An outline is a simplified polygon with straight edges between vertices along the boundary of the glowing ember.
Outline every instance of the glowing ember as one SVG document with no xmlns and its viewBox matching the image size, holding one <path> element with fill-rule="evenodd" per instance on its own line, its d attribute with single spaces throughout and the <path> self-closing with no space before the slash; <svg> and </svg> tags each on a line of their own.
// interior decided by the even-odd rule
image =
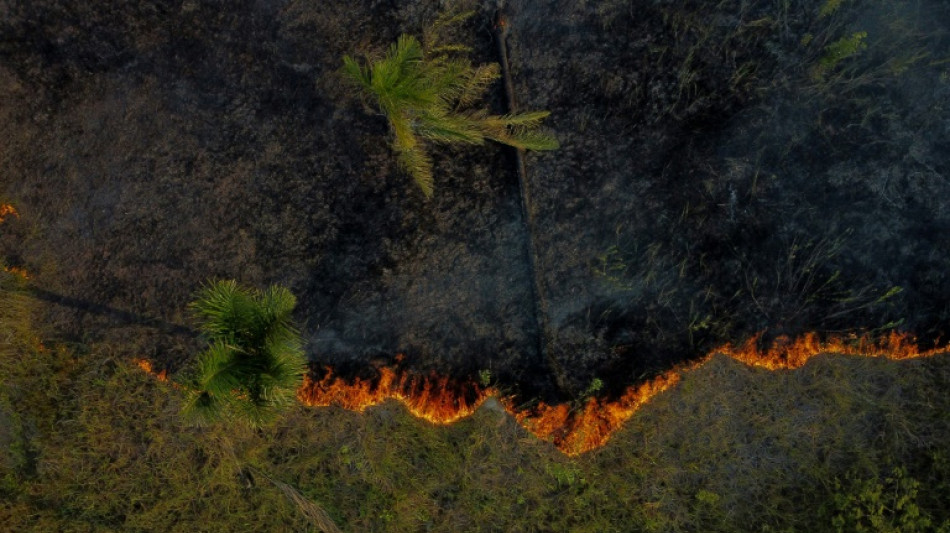
<svg viewBox="0 0 950 533">
<path fill-rule="evenodd" d="M 15 207 L 9 204 L 0 204 L 0 223 L 2 223 L 7 217 L 12 216 L 19 218 L 19 214 L 15 208 Z"/>
<path fill-rule="evenodd" d="M 25 269 L 17 267 L 2 267 L 3 271 L 19 277 L 24 280 L 30 280 L 31 278 L 30 274 Z"/>
<path fill-rule="evenodd" d="M 19 214 L 13 205 L 4 203 L 0 203 L 0 223 L 3 223 L 7 217 L 12 216 L 19 218 Z M 28 272 L 24 269 L 16 267 L 11 267 L 3 266 L 0 270 L 1 270 L 19 277 L 25 281 L 31 279 L 31 277 Z"/>
<path fill-rule="evenodd" d="M 155 377 L 160 381 L 164 382 L 168 381 L 167 370 L 163 370 L 159 372 L 154 371 L 153 367 L 150 361 L 143 359 L 134 359 L 133 361 L 146 373 Z"/>
<path fill-rule="evenodd" d="M 604 446 L 613 434 L 644 405 L 657 395 L 677 384 L 684 373 L 704 365 L 716 354 L 721 354 L 748 365 L 773 370 L 787 370 L 800 368 L 810 359 L 820 354 L 831 354 L 887 358 L 901 360 L 947 353 L 947 349 L 920 351 L 912 336 L 892 333 L 887 337 L 875 340 L 865 336 L 836 337 L 822 342 L 816 334 L 807 334 L 795 340 L 780 336 L 768 349 L 758 349 L 758 338 L 753 338 L 737 348 L 727 344 L 696 361 L 670 370 L 647 382 L 629 387 L 617 400 L 590 398 L 581 407 L 573 407 L 569 404 L 551 405 L 541 404 L 529 409 L 518 409 L 509 398 L 499 398 L 507 412 L 521 425 L 539 438 L 552 442 L 559 450 L 568 455 L 576 455 Z M 435 424 L 450 424 L 472 414 L 489 398 L 499 393 L 494 389 L 481 387 L 474 382 L 458 383 L 443 377 L 423 377 L 389 367 L 382 367 L 377 378 L 370 380 L 359 379 L 347 380 L 333 375 L 329 367 L 326 376 L 318 380 L 306 377 L 296 396 L 307 406 L 336 406 L 359 412 L 389 400 L 399 401 L 414 415 Z M 166 372 L 155 373 L 147 360 L 137 360 L 139 367 L 163 381 L 167 380 Z"/>
</svg>

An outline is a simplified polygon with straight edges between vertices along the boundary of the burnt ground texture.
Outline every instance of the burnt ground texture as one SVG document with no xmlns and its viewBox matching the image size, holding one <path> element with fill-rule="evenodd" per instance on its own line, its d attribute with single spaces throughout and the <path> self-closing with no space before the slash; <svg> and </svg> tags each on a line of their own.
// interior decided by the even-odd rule
<svg viewBox="0 0 950 533">
<path fill-rule="evenodd" d="M 599 378 L 614 390 L 724 343 L 760 333 L 764 343 L 785 334 L 908 331 L 930 344 L 947 339 L 950 304 L 950 5 L 940 0 L 510 1 L 503 7 L 516 100 L 523 109 L 550 109 L 546 125 L 562 141 L 560 151 L 527 155 L 529 217 L 524 217 L 514 155 L 506 146 L 436 147 L 436 194 L 428 201 L 395 166 L 385 120 L 362 103 L 338 74 L 342 55 L 383 51 L 401 32 L 418 34 L 450 3 L 430 1 L 135 1 L 0 0 L 0 193 L 22 213 L 1 228 L 0 249 L 8 264 L 26 268 L 47 301 L 49 325 L 67 342 L 112 347 L 118 355 L 148 357 L 176 370 L 200 348 L 185 307 L 200 285 L 212 278 L 234 278 L 247 285 L 283 284 L 299 296 L 297 314 L 311 360 L 362 374 L 402 353 L 411 369 L 464 377 L 488 369 L 496 381 L 530 396 L 578 398 Z M 461 2 L 477 13 L 456 31 L 478 62 L 497 61 L 494 2 Z M 498 83 L 487 105 L 503 113 L 504 88 Z"/>
</svg>

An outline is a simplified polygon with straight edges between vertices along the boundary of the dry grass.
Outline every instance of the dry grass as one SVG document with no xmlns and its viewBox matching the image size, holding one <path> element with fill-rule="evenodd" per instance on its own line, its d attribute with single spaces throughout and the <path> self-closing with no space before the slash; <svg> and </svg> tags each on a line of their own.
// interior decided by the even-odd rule
<svg viewBox="0 0 950 533">
<path fill-rule="evenodd" d="M 178 417 L 179 391 L 153 379 L 102 346 L 81 357 L 64 350 L 40 350 L 32 340 L 30 327 L 11 319 L 26 315 L 5 313 L 0 319 L 5 332 L 0 413 L 9 421 L 1 451 L 0 523 L 15 531 L 311 531 L 316 529 L 356 531 L 833 531 L 831 498 L 852 486 L 835 480 L 876 483 L 899 465 L 921 486 L 912 499 L 935 526 L 950 517 L 943 504 L 950 496 L 950 466 L 946 444 L 950 439 L 950 357 L 898 362 L 850 357 L 819 357 L 798 371 L 772 373 L 720 358 L 685 376 L 682 384 L 648 404 L 605 448 L 575 459 L 564 458 L 550 444 L 536 440 L 491 404 L 450 427 L 435 427 L 414 418 L 396 403 L 386 403 L 361 415 L 334 408 L 293 408 L 281 419 L 259 431 L 214 427 L 198 430 L 184 426 Z"/>
</svg>

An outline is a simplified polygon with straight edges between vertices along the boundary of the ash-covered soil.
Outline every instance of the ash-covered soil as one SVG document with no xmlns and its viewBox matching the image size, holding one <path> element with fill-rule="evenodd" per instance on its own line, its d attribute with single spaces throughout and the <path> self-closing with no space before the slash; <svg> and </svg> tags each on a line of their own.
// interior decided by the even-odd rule
<svg viewBox="0 0 950 533">
<path fill-rule="evenodd" d="M 523 220 L 514 156 L 502 146 L 436 148 L 436 193 L 428 201 L 394 165 L 385 120 L 361 103 L 337 74 L 343 54 L 383 50 L 402 32 L 420 34 L 444 3 L 432 1 L 142 1 L 0 0 L 0 192 L 22 212 L 0 230 L 0 249 L 8 264 L 28 268 L 48 301 L 50 326 L 69 342 L 113 346 L 117 354 L 149 357 L 177 369 L 201 346 L 197 338 L 171 324 L 190 324 L 185 307 L 203 281 L 222 276 L 250 285 L 284 284 L 299 296 L 297 314 L 312 361 L 365 372 L 403 352 L 412 369 L 467 377 L 487 368 L 498 382 L 534 395 L 568 398 L 584 394 L 597 377 L 616 389 L 716 346 L 763 331 L 765 340 L 801 332 L 910 331 L 930 343 L 946 338 L 950 309 L 950 150 L 950 6 L 941 1 L 853 0 L 822 16 L 825 0 L 630 1 L 626 2 L 510 1 L 504 10 L 516 97 L 522 109 L 548 109 L 562 149 L 528 156 L 531 222 Z M 478 12 L 457 31 L 479 62 L 497 61 L 493 2 L 465 2 Z M 538 247 L 537 273 L 530 269 L 528 231 Z M 534 275 L 541 277 L 543 306 L 532 301 Z M 500 83 L 488 105 L 503 113 Z M 840 51 L 851 38 L 854 54 Z"/>
<path fill-rule="evenodd" d="M 519 93 L 535 107 L 548 109 L 564 147 L 555 154 L 532 157 L 530 167 L 555 357 L 572 372 L 573 390 L 582 390 L 593 375 L 630 377 L 652 374 L 674 360 L 761 332 L 763 341 L 811 330 L 825 333 L 878 332 L 893 328 L 915 333 L 926 343 L 946 338 L 950 311 L 950 208 L 950 152 L 950 61 L 950 7 L 944 2 L 844 1 L 836 12 L 822 16 L 826 1 L 763 2 L 757 1 L 693 2 L 512 2 L 512 61 Z M 866 31 L 857 52 L 828 67 L 831 46 Z"/>
</svg>

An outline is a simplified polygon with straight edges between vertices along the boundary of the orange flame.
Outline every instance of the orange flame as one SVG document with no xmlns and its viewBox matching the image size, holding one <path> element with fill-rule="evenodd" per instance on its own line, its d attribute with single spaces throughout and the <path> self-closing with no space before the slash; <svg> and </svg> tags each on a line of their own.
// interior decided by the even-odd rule
<svg viewBox="0 0 950 533">
<path fill-rule="evenodd" d="M 567 403 L 554 406 L 542 404 L 531 410 L 518 412 L 506 405 L 509 411 L 523 427 L 541 439 L 552 441 L 561 452 L 573 456 L 598 448 L 606 444 L 612 435 L 637 411 L 654 397 L 678 383 L 681 378 L 681 371 L 675 369 L 666 372 L 647 382 L 627 388 L 622 396 L 613 402 L 590 397 L 582 409 L 572 411 Z"/>
<path fill-rule="evenodd" d="M 163 370 L 159 372 L 157 372 L 154 370 L 151 362 L 145 359 L 138 358 L 133 360 L 144 372 L 155 377 L 162 382 L 167 382 L 168 380 L 167 370 Z"/>
<path fill-rule="evenodd" d="M 946 352 L 946 348 L 940 350 L 920 351 L 913 335 L 891 332 L 888 336 L 878 339 L 868 336 L 858 336 L 834 337 L 822 342 L 816 333 L 808 333 L 793 341 L 784 336 L 777 338 L 769 349 L 761 351 L 756 348 L 758 337 L 753 337 L 737 349 L 728 344 L 712 352 L 723 354 L 751 366 L 762 367 L 771 370 L 796 369 L 801 367 L 811 358 L 822 353 L 885 358 L 899 360 L 930 356 Z"/>
<path fill-rule="evenodd" d="M 31 276 L 28 271 L 22 268 L 18 267 L 11 267 L 5 266 L 1 268 L 3 271 L 19 277 L 23 280 L 26 281 L 31 279 Z"/>
<path fill-rule="evenodd" d="M 900 360 L 946 353 L 946 349 L 920 352 L 912 335 L 893 333 L 878 341 L 866 336 L 835 337 L 822 342 L 817 334 L 809 333 L 793 341 L 786 337 L 779 337 L 769 348 L 762 350 L 757 347 L 758 338 L 754 337 L 737 348 L 728 344 L 693 362 L 672 369 L 646 382 L 630 387 L 616 400 L 589 398 L 581 408 L 572 408 L 570 404 L 548 405 L 542 403 L 531 409 L 518 409 L 508 397 L 500 399 L 506 410 L 527 430 L 543 440 L 549 440 L 563 453 L 573 456 L 604 446 L 617 430 L 643 406 L 656 396 L 677 384 L 684 373 L 702 366 L 716 354 L 721 354 L 748 365 L 774 370 L 798 369 L 810 359 L 822 353 L 857 356 L 878 357 Z M 469 394 L 475 400 L 464 402 L 458 386 L 449 388 L 447 379 L 420 379 L 384 366 L 377 384 L 358 379 L 351 382 L 328 375 L 317 383 L 307 378 L 298 393 L 301 402 L 311 406 L 335 405 L 358 412 L 391 398 L 402 403 L 415 415 L 436 424 L 447 424 L 470 415 L 489 397 L 498 392 L 469 383 Z"/>
<path fill-rule="evenodd" d="M 12 216 L 19 218 L 19 213 L 13 205 L 5 203 L 0 203 L 0 223 L 3 223 L 7 217 Z M 17 267 L 9 267 L 5 266 L 0 269 L 6 272 L 17 276 L 21 278 L 25 281 L 31 279 L 31 277 L 25 269 Z"/>
<path fill-rule="evenodd" d="M 670 370 L 645 383 L 629 387 L 617 400 L 609 401 L 593 398 L 589 399 L 582 409 L 571 411 L 567 404 L 552 406 L 541 405 L 528 412 L 511 412 L 521 425 L 542 439 L 549 439 L 565 454 L 574 456 L 603 446 L 618 429 L 644 405 L 657 395 L 678 383 L 684 373 L 702 366 L 716 354 L 721 354 L 748 365 L 775 371 L 797 369 L 819 354 L 830 354 L 872 357 L 883 357 L 894 360 L 903 360 L 946 353 L 948 349 L 920 351 L 912 335 L 893 333 L 878 341 L 868 336 L 834 337 L 822 342 L 816 333 L 808 333 L 793 341 L 786 337 L 779 337 L 768 349 L 760 350 L 757 345 L 759 337 L 753 337 L 736 349 L 728 344 L 691 363 Z"/>
<path fill-rule="evenodd" d="M 413 415 L 439 425 L 449 424 L 473 414 L 483 402 L 497 393 L 493 389 L 480 387 L 475 384 L 459 386 L 444 378 L 414 376 L 406 372 L 399 372 L 389 367 L 381 367 L 379 379 L 373 383 L 357 378 L 350 382 L 334 376 L 331 369 L 327 366 L 327 375 L 317 382 L 306 376 L 297 396 L 302 403 L 309 406 L 323 406 L 336 405 L 351 410 L 362 412 L 367 408 L 392 399 L 404 404 Z"/>
<path fill-rule="evenodd" d="M 0 204 L 0 223 L 4 222 L 8 216 L 13 216 L 19 218 L 19 214 L 14 206 L 10 204 L 2 203 L 4 204 Z"/>
<path fill-rule="evenodd" d="M 498 398 L 506 410 L 523 427 L 541 439 L 550 441 L 564 454 L 575 456 L 605 445 L 614 433 L 643 406 L 656 396 L 676 385 L 685 373 L 700 367 L 718 353 L 748 365 L 775 371 L 797 369 L 819 354 L 878 357 L 896 360 L 903 360 L 948 353 L 948 348 L 920 351 L 913 336 L 895 333 L 880 339 L 863 336 L 834 337 L 822 342 L 817 334 L 810 333 L 794 340 L 780 336 L 768 349 L 759 349 L 757 336 L 737 347 L 728 344 L 695 361 L 669 370 L 649 381 L 629 387 L 619 398 L 612 400 L 590 398 L 580 407 L 573 407 L 569 404 L 550 405 L 542 404 L 526 409 L 517 408 L 511 398 Z M 460 383 L 451 381 L 446 377 L 423 377 L 389 367 L 381 367 L 378 379 L 368 380 L 359 379 L 347 380 L 335 376 L 327 366 L 327 375 L 318 381 L 307 376 L 297 394 L 299 401 L 308 406 L 336 406 L 359 412 L 389 400 L 399 401 L 414 415 L 435 424 L 446 425 L 471 415 L 489 398 L 498 395 L 497 389 L 482 387 L 473 382 Z M 167 372 L 155 373 L 147 360 L 138 359 L 137 363 L 142 369 L 163 381 L 167 380 Z"/>
</svg>

